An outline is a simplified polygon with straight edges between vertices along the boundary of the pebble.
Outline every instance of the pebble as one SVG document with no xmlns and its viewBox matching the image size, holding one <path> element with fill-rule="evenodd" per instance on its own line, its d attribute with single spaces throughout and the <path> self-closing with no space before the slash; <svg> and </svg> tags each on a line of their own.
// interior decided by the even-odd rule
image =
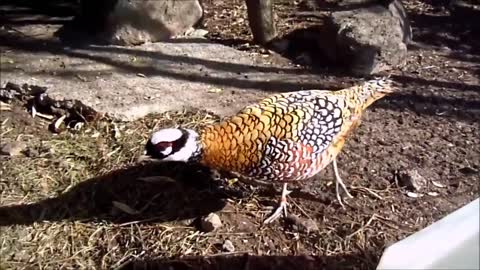
<svg viewBox="0 0 480 270">
<path fill-rule="evenodd" d="M 318 232 L 319 228 L 317 224 L 314 220 L 305 218 L 302 218 L 292 214 L 287 217 L 287 221 L 291 222 L 294 228 L 295 229 L 300 232 L 308 233 L 313 232 Z"/>
<path fill-rule="evenodd" d="M 179 220 L 178 223 L 184 226 L 192 226 L 192 225 L 195 221 L 195 219 L 193 218 L 189 218 L 187 219 Z"/>
<path fill-rule="evenodd" d="M 421 195 L 417 193 L 413 192 L 407 192 L 407 196 L 413 198 L 417 198 L 421 197 Z"/>
<path fill-rule="evenodd" d="M 436 181 L 432 181 L 432 184 L 436 187 L 441 188 L 445 188 L 446 186 Z"/>
<path fill-rule="evenodd" d="M 26 155 L 29 157 L 38 157 L 40 154 L 38 150 L 33 148 L 28 147 L 30 148 L 26 149 Z"/>
<path fill-rule="evenodd" d="M 426 179 L 421 175 L 419 174 L 417 170 L 413 169 L 412 170 L 408 170 L 404 172 L 400 172 L 400 176 L 399 178 L 401 182 L 402 185 L 411 188 L 413 188 L 413 190 L 418 191 L 425 187 L 427 183 Z"/>
<path fill-rule="evenodd" d="M 2 155 L 17 156 L 21 155 L 24 150 L 26 149 L 26 145 L 24 142 L 16 141 L 14 142 L 6 143 L 1 147 L 0 152 Z"/>
<path fill-rule="evenodd" d="M 227 252 L 234 252 L 235 250 L 235 248 L 233 244 L 230 240 L 225 240 L 222 246 L 222 249 Z"/>
<path fill-rule="evenodd" d="M 477 174 L 478 172 L 478 171 L 471 167 L 464 167 L 458 170 L 460 171 L 460 172 L 466 175 Z"/>
<path fill-rule="evenodd" d="M 203 231 L 207 232 L 211 232 L 221 227 L 222 225 L 222 223 L 219 216 L 218 215 L 214 213 L 210 213 L 210 214 L 202 218 L 200 224 Z"/>
<path fill-rule="evenodd" d="M 209 32 L 207 30 L 201 29 L 196 29 L 187 34 L 187 36 L 198 38 L 202 38 L 206 36 Z"/>
</svg>

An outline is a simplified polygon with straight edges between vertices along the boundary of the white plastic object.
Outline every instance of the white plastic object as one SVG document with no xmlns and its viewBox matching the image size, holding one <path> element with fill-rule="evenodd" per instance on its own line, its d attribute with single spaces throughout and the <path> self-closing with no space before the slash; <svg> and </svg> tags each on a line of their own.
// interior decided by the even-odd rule
<svg viewBox="0 0 480 270">
<path fill-rule="evenodd" d="M 386 269 L 480 269 L 480 247 L 479 233 L 480 223 L 480 202 L 478 197 L 477 199 L 449 214 L 445 217 L 425 228 L 390 246 L 385 250 L 377 267 L 377 270 Z"/>
</svg>

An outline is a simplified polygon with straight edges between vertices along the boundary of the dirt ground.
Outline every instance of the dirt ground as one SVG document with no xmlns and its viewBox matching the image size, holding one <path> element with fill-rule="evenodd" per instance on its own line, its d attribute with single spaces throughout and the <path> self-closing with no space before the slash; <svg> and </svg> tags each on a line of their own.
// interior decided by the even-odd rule
<svg viewBox="0 0 480 270">
<path fill-rule="evenodd" d="M 413 25 L 414 44 L 410 47 L 407 67 L 393 71 L 393 77 L 404 84 L 403 91 L 378 102 L 368 110 L 360 127 L 348 141 L 338 161 L 341 173 L 355 199 L 347 199 L 347 209 L 342 209 L 336 200 L 332 171 L 330 167 L 301 187 L 301 191 L 292 193 L 289 211 L 304 220 L 314 220 L 310 226 L 282 219 L 268 226 L 262 225 L 262 221 L 275 205 L 278 197 L 266 189 L 232 181 L 228 178 L 212 179 L 205 168 L 180 164 L 138 164 L 137 159 L 150 132 L 160 127 L 179 125 L 194 128 L 219 120 L 217 116 L 204 111 L 173 112 L 150 116 L 131 122 L 103 118 L 87 124 L 78 131 L 71 129 L 56 134 L 49 131 L 49 121 L 38 116 L 32 119 L 28 100 L 16 100 L 0 114 L 2 143 L 21 141 L 26 143 L 24 154 L 16 157 L 1 156 L 0 223 L 2 236 L 0 247 L 0 269 L 321 269 L 374 269 L 385 247 L 428 225 L 479 196 L 480 162 L 480 37 L 464 26 L 453 23 L 445 10 L 426 1 L 404 1 Z M 243 1 L 225 0 L 206 3 L 205 27 L 210 31 L 209 38 L 242 50 L 259 51 L 258 47 L 245 45 L 250 38 Z M 283 34 L 315 22 L 301 14 L 302 5 L 290 1 L 277 4 L 279 31 Z M 398 184 L 399 174 L 414 169 L 426 179 L 426 186 L 414 196 Z M 206 233 L 199 230 L 198 218 L 212 212 L 218 213 L 223 225 L 218 231 Z M 52 26 L 48 21 L 11 22 L 3 27 L 41 30 Z M 354 78 L 329 76 L 327 84 L 341 84 Z M 229 239 L 236 250 L 226 251 L 221 247 Z M 16 52 L 15 47 L 2 46 L 2 51 Z M 272 61 L 285 61 L 272 54 Z M 57 23 L 64 23 L 65 18 L 57 19 Z M 59 14 L 46 14 L 51 19 Z M 320 68 L 319 73 L 329 72 Z"/>
</svg>

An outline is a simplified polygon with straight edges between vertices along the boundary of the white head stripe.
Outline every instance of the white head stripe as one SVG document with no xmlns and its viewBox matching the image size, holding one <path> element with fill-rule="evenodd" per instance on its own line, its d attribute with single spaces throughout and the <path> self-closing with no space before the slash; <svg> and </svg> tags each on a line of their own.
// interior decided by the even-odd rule
<svg viewBox="0 0 480 270">
<path fill-rule="evenodd" d="M 181 138 L 182 134 L 181 130 L 177 129 L 169 128 L 171 129 L 163 129 L 156 132 L 152 135 L 151 142 L 154 144 L 156 144 L 163 141 L 164 142 L 172 142 L 177 140 Z"/>
</svg>

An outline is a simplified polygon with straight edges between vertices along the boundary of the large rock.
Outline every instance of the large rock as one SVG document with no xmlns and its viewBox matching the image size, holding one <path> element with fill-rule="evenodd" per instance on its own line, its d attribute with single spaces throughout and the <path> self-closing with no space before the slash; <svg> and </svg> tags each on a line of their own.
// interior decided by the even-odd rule
<svg viewBox="0 0 480 270">
<path fill-rule="evenodd" d="M 95 33 L 103 41 L 111 44 L 122 45 L 136 45 L 148 42 L 154 42 L 164 40 L 177 35 L 181 35 L 198 23 L 201 19 L 203 15 L 203 10 L 201 5 L 198 0 L 92 0 L 82 0 L 82 9 L 79 21 L 84 24 L 90 31 Z"/>
<path fill-rule="evenodd" d="M 368 75 L 398 67 L 403 66 L 405 63 L 407 52 L 407 45 L 411 40 L 411 28 L 406 14 L 400 1 L 392 1 L 387 6 L 377 5 L 351 10 L 334 12 L 326 22 L 324 29 L 320 33 L 321 37 L 318 40 L 320 48 L 326 57 L 332 62 L 345 66 L 355 75 Z"/>
</svg>

